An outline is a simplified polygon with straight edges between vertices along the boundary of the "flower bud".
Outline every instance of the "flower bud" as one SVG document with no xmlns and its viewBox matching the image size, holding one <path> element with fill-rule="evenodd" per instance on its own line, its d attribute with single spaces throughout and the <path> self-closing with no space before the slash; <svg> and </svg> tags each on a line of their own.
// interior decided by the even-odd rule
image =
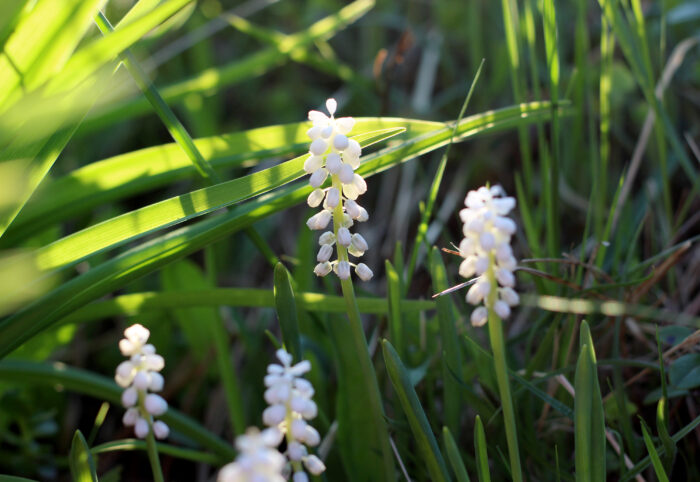
<svg viewBox="0 0 700 482">
<path fill-rule="evenodd" d="M 304 464 L 309 472 L 314 475 L 319 475 L 326 470 L 326 466 L 323 463 L 318 457 L 314 455 L 310 455 L 304 460 Z"/>
<path fill-rule="evenodd" d="M 319 188 L 315 188 L 309 195 L 307 199 L 307 204 L 313 208 L 319 206 L 323 200 L 325 196 L 325 192 Z"/>
<path fill-rule="evenodd" d="M 140 439 L 144 439 L 148 435 L 149 429 L 148 422 L 143 418 L 138 418 L 134 426 L 134 431 L 136 436 Z"/>
<path fill-rule="evenodd" d="M 349 164 L 343 163 L 338 173 L 338 177 L 343 184 L 349 184 L 353 182 L 354 174 L 352 167 Z"/>
<path fill-rule="evenodd" d="M 323 263 L 329 261 L 330 258 L 333 253 L 333 249 L 331 245 L 325 244 L 320 248 L 320 249 L 317 255 L 317 260 L 319 263 Z"/>
<path fill-rule="evenodd" d="M 331 213 L 327 210 L 323 210 L 313 216 L 307 220 L 307 225 L 310 229 L 314 230 L 318 230 L 325 229 L 329 223 L 331 219 Z"/>
<path fill-rule="evenodd" d="M 312 173 L 309 182 L 311 186 L 317 188 L 322 185 L 325 181 L 328 175 L 328 170 L 321 168 Z"/>
<path fill-rule="evenodd" d="M 471 322 L 473 326 L 478 327 L 483 326 L 487 321 L 488 317 L 488 313 L 487 309 L 483 306 L 479 306 L 472 312 L 471 317 Z"/>
<path fill-rule="evenodd" d="M 340 201 L 340 194 L 337 188 L 332 187 L 328 191 L 326 197 L 326 203 L 329 208 L 335 208 Z"/>
<path fill-rule="evenodd" d="M 350 233 L 348 229 L 344 227 L 342 227 L 338 229 L 337 234 L 337 240 L 338 244 L 339 244 L 346 247 L 350 245 L 351 243 L 352 238 Z"/>
<path fill-rule="evenodd" d="M 315 266 L 314 270 L 314 274 L 321 277 L 328 275 L 332 270 L 332 265 L 327 261 L 325 262 L 319 263 Z"/>
<path fill-rule="evenodd" d="M 334 152 L 328 155 L 326 159 L 326 169 L 332 174 L 338 174 L 342 166 L 342 161 L 340 155 Z"/>
<path fill-rule="evenodd" d="M 156 438 L 161 440 L 167 438 L 170 432 L 169 426 L 165 423 L 159 420 L 153 423 L 153 431 Z"/>
<path fill-rule="evenodd" d="M 168 405 L 166 401 L 160 395 L 154 394 L 148 394 L 145 398 L 144 405 L 146 410 L 152 415 L 157 416 L 161 415 L 167 411 Z"/>
<path fill-rule="evenodd" d="M 319 138 L 312 141 L 309 151 L 312 154 L 316 156 L 321 156 L 327 149 L 327 143 L 323 140 Z"/>
<path fill-rule="evenodd" d="M 350 275 L 350 264 L 346 261 L 339 261 L 334 268 L 335 272 L 339 279 L 344 280 L 349 279 Z"/>
<path fill-rule="evenodd" d="M 358 277 L 363 281 L 368 281 L 373 277 L 373 273 L 371 269 L 365 264 L 364 263 L 360 263 L 356 266 L 355 271 Z"/>
</svg>

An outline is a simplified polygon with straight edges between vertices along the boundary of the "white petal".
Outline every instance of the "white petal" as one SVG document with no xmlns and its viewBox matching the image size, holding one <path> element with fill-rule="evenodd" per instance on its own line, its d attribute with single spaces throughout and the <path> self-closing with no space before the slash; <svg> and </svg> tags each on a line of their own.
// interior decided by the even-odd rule
<svg viewBox="0 0 700 482">
<path fill-rule="evenodd" d="M 310 145 L 309 152 L 314 155 L 319 156 L 323 154 L 327 149 L 328 145 L 325 141 L 319 138 L 314 140 Z"/>
<path fill-rule="evenodd" d="M 319 206 L 323 200 L 325 196 L 325 192 L 319 188 L 315 188 L 309 195 L 307 199 L 307 204 L 313 208 Z"/>
<path fill-rule="evenodd" d="M 323 163 L 323 157 L 315 155 L 310 155 L 306 160 L 303 167 L 306 173 L 312 174 L 317 170 L 321 168 Z"/>
<path fill-rule="evenodd" d="M 160 373 L 156 372 L 150 372 L 150 376 L 151 382 L 150 380 L 149 390 L 153 392 L 158 392 L 162 390 L 164 385 L 164 378 Z"/>
<path fill-rule="evenodd" d="M 320 475 L 326 468 L 322 461 L 318 457 L 314 455 L 310 455 L 304 460 L 304 464 L 310 473 L 314 475 Z"/>
<path fill-rule="evenodd" d="M 367 185 L 364 179 L 358 174 L 354 174 L 353 178 L 352 183 L 356 188 L 361 196 L 363 194 L 367 191 Z"/>
<path fill-rule="evenodd" d="M 326 262 L 320 263 L 315 266 L 314 270 L 314 274 L 315 274 L 322 277 L 328 275 L 332 270 L 332 265 L 327 260 Z"/>
<path fill-rule="evenodd" d="M 503 268 L 496 269 L 496 277 L 500 285 L 506 287 L 511 287 L 515 286 L 515 278 L 512 272 L 508 270 Z"/>
<path fill-rule="evenodd" d="M 138 438 L 143 439 L 147 436 L 149 431 L 148 423 L 144 418 L 139 418 L 136 422 L 134 426 L 134 432 Z"/>
<path fill-rule="evenodd" d="M 349 246 L 352 240 L 352 237 L 348 229 L 344 227 L 342 227 L 338 229 L 337 236 L 337 240 L 338 244 L 339 244 L 346 247 Z"/>
<path fill-rule="evenodd" d="M 134 378 L 133 384 L 136 389 L 144 391 L 147 390 L 150 384 L 151 380 L 150 374 L 146 371 L 138 371 Z"/>
<path fill-rule="evenodd" d="M 317 255 L 317 262 L 322 263 L 329 261 L 333 253 L 333 249 L 331 245 L 326 244 L 322 246 L 321 247 Z"/>
<path fill-rule="evenodd" d="M 519 295 L 510 287 L 500 288 L 499 292 L 502 299 L 510 306 L 517 306 L 519 303 Z"/>
<path fill-rule="evenodd" d="M 145 398 L 144 405 L 147 411 L 152 415 L 157 416 L 161 415 L 167 411 L 168 405 L 166 401 L 160 395 L 154 394 L 148 394 Z"/>
<path fill-rule="evenodd" d="M 307 135 L 311 140 L 315 140 L 321 136 L 321 130 L 318 126 L 314 126 L 307 130 Z"/>
<path fill-rule="evenodd" d="M 331 174 L 338 174 L 342 166 L 342 161 L 340 155 L 336 152 L 332 152 L 327 156 L 326 161 L 326 167 Z"/>
<path fill-rule="evenodd" d="M 126 408 L 132 407 L 137 404 L 138 398 L 138 394 L 137 390 L 133 387 L 129 387 L 122 393 L 121 398 L 122 405 Z"/>
<path fill-rule="evenodd" d="M 355 124 L 355 120 L 351 117 L 342 117 L 335 120 L 337 130 L 342 134 L 348 134 L 353 128 Z"/>
<path fill-rule="evenodd" d="M 351 218 L 356 219 L 361 214 L 360 207 L 354 200 L 347 200 L 344 206 L 346 211 Z"/>
<path fill-rule="evenodd" d="M 369 249 L 366 241 L 362 235 L 358 233 L 354 234 L 353 234 L 351 239 L 351 243 L 356 250 L 361 251 L 367 251 Z"/>
<path fill-rule="evenodd" d="M 346 261 L 341 261 L 336 264 L 334 269 L 336 274 L 341 280 L 347 280 L 350 276 L 350 264 Z"/>
<path fill-rule="evenodd" d="M 472 325 L 477 327 L 482 326 L 487 322 L 488 317 L 488 313 L 486 307 L 480 306 L 473 311 L 470 318 Z"/>
<path fill-rule="evenodd" d="M 328 171 L 322 168 L 315 171 L 311 176 L 309 180 L 309 184 L 316 189 L 324 183 L 328 176 Z"/>
<path fill-rule="evenodd" d="M 125 426 L 133 426 L 139 418 L 139 412 L 137 408 L 134 407 L 127 409 L 123 416 L 122 421 Z"/>
<path fill-rule="evenodd" d="M 167 438 L 170 432 L 168 425 L 163 422 L 159 420 L 153 423 L 153 428 L 154 434 L 157 439 L 163 439 Z"/>
<path fill-rule="evenodd" d="M 348 147 L 349 143 L 349 139 L 345 135 L 341 134 L 336 134 L 334 138 L 333 139 L 333 147 L 338 151 L 343 151 Z"/>
<path fill-rule="evenodd" d="M 337 103 L 335 99 L 334 98 L 330 98 L 326 100 L 326 107 L 331 116 L 335 114 L 337 107 Z"/>
<path fill-rule="evenodd" d="M 354 173 L 352 168 L 349 164 L 343 163 L 338 173 L 338 177 L 343 184 L 349 184 L 353 182 Z"/>
<path fill-rule="evenodd" d="M 333 187 L 328 190 L 326 198 L 326 203 L 329 208 L 335 208 L 340 201 L 340 193 L 338 189 Z"/>
<path fill-rule="evenodd" d="M 329 121 L 329 117 L 327 116 L 323 113 L 319 111 L 313 110 L 312 110 L 308 112 L 308 119 L 314 123 L 314 125 L 321 123 L 326 123 Z"/>
<path fill-rule="evenodd" d="M 335 242 L 335 236 L 333 232 L 331 231 L 325 231 L 319 238 L 319 245 L 322 245 L 321 246 L 325 244 L 333 245 Z"/>
<path fill-rule="evenodd" d="M 501 300 L 497 300 L 494 304 L 493 308 L 496 314 L 502 319 L 507 319 L 510 315 L 511 311 L 509 306 L 506 302 Z"/>
</svg>

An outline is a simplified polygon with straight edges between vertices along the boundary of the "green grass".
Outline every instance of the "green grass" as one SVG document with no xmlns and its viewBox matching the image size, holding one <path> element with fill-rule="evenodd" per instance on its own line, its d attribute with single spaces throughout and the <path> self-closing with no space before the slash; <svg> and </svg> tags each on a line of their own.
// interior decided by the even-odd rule
<svg viewBox="0 0 700 482">
<path fill-rule="evenodd" d="M 416 2 L 358 1 L 263 2 L 242 6 L 226 1 L 7 0 L 0 7 L 0 470 L 0 480 L 147 480 L 208 480 L 237 455 L 232 441 L 250 426 L 261 427 L 265 369 L 281 344 L 298 360 L 309 359 L 319 413 L 312 423 L 325 439 L 316 452 L 328 467 L 324 480 L 566 480 L 698 479 L 697 442 L 691 435 L 700 422 L 691 407 L 700 382 L 698 355 L 697 235 L 700 177 L 690 143 L 697 143 L 697 32 L 687 14 L 693 2 L 586 1 Z M 314 277 L 317 236 L 305 227 L 310 188 L 303 166 L 308 148 L 306 113 L 336 97 L 340 113 L 357 119 L 352 135 L 364 146 L 360 174 L 368 181 L 369 191 L 358 200 L 371 217 L 355 227 L 371 244 L 363 260 L 375 273 L 370 283 Z M 472 327 L 464 290 L 431 298 L 458 283 L 461 258 L 447 253 L 464 237 L 458 213 L 468 190 L 499 183 L 518 200 L 514 246 L 521 303 L 507 321 L 492 317 L 485 328 Z M 117 344 L 125 325 L 143 322 L 164 358 L 170 440 L 134 441 L 121 425 L 120 389 L 111 379 L 120 360 Z"/>
</svg>

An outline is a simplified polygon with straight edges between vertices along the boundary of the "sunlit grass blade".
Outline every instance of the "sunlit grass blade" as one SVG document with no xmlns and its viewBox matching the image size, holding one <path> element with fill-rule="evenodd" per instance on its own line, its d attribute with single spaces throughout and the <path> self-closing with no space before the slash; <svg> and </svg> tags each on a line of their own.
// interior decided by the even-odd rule
<svg viewBox="0 0 700 482">
<path fill-rule="evenodd" d="M 468 474 L 456 443 L 448 427 L 443 427 L 443 441 L 445 448 L 446 454 L 456 478 L 457 482 L 470 482 Z"/>
<path fill-rule="evenodd" d="M 387 298 L 389 310 L 388 311 L 389 315 L 388 319 L 390 339 L 397 348 L 397 353 L 403 353 L 404 341 L 404 319 L 401 313 L 400 307 L 401 299 L 401 286 L 399 274 L 392 264 L 389 260 L 385 260 L 385 269 L 387 281 Z"/>
<path fill-rule="evenodd" d="M 421 456 L 432 481 L 446 481 L 450 480 L 445 463 L 427 418 L 412 384 L 410 378 L 399 357 L 390 342 L 384 340 L 381 344 L 387 371 L 409 423 Z"/>
<path fill-rule="evenodd" d="M 490 473 L 487 450 L 486 437 L 481 419 L 477 414 L 475 422 L 474 434 L 475 454 L 479 479 L 480 482 L 490 482 Z"/>
<path fill-rule="evenodd" d="M 84 370 L 67 366 L 61 363 L 39 363 L 24 361 L 5 360 L 0 363 L 0 379 L 17 383 L 24 383 L 32 385 L 61 386 L 67 390 L 91 396 L 101 400 L 107 400 L 117 406 L 121 406 L 121 396 L 123 389 L 110 379 Z M 216 454 L 224 461 L 228 461 L 236 455 L 232 446 L 219 438 L 190 418 L 171 407 L 166 413 L 159 417 L 173 429 L 194 442 Z"/>
<path fill-rule="evenodd" d="M 274 290 L 275 306 L 280 325 L 285 348 L 293 357 L 296 363 L 303 359 L 302 352 L 294 289 L 292 288 L 291 277 L 285 266 L 281 263 L 277 263 L 274 270 Z"/>
<path fill-rule="evenodd" d="M 45 182 L 29 201 L 2 238 L 4 246 L 10 246 L 26 236 L 51 224 L 88 211 L 96 206 L 171 184 L 178 180 L 195 176 L 196 170 L 184 152 L 174 143 L 146 148 L 91 163 L 57 179 Z M 254 166 L 263 158 L 303 152 L 308 149 L 307 122 L 276 125 L 194 140 L 195 146 L 215 169 Z M 363 132 L 402 127 L 407 129 L 404 135 L 412 137 L 441 128 L 443 124 L 435 122 L 395 118 L 356 118 L 356 131 Z"/>
<path fill-rule="evenodd" d="M 0 56 L 0 105 L 18 97 L 20 91 L 33 90 L 51 75 L 61 68 L 90 25 L 97 9 L 105 0 L 67 0 L 59 2 L 44 0 L 36 3 L 28 14 L 21 19 L 8 39 Z M 20 2 L 9 2 L 8 6 L 2 8 L 12 15 L 14 3 L 15 14 L 19 13 L 17 6 Z"/>
<path fill-rule="evenodd" d="M 21 16 L 23 10 L 27 4 L 29 0 L 9 0 L 0 3 L 0 50 L 4 52 L 6 39 L 12 34 Z"/>
<path fill-rule="evenodd" d="M 451 298 L 447 296 L 443 296 L 436 299 L 440 332 L 441 349 L 443 354 L 441 358 L 442 370 L 444 413 L 443 423 L 452 431 L 459 435 L 460 417 L 462 411 L 459 380 L 463 379 L 462 359 L 458 342 L 457 332 L 453 315 L 453 306 Z M 448 288 L 447 274 L 440 250 L 434 247 L 430 253 L 430 265 L 433 291 L 437 293 Z"/>
<path fill-rule="evenodd" d="M 280 188 L 273 193 L 235 207 L 228 212 L 167 234 L 136 247 L 107 261 L 59 287 L 12 316 L 0 322 L 0 357 L 5 356 L 8 352 L 78 307 L 170 262 L 195 251 L 231 233 L 249 226 L 255 222 L 305 200 L 312 189 L 307 183 Z M 472 116 L 463 120 L 458 129 L 459 138 L 465 139 L 481 134 L 549 117 L 549 103 L 531 103 Z M 437 148 L 449 141 L 451 129 L 441 129 L 366 156 L 358 171 L 364 177 L 370 176 Z"/>
<path fill-rule="evenodd" d="M 73 437 L 69 457 L 69 466 L 73 482 L 98 482 L 94 460 L 87 443 L 80 430 L 76 430 Z"/>
<path fill-rule="evenodd" d="M 36 265 L 39 269 L 46 270 L 58 268 L 75 262 L 83 258 L 148 233 L 216 210 L 266 192 L 301 177 L 306 174 L 302 168 L 308 155 L 304 155 L 286 162 L 249 175 L 159 202 L 90 227 L 61 239 L 35 252 Z M 401 132 L 399 128 L 353 136 L 364 146 L 389 138 Z"/>
</svg>

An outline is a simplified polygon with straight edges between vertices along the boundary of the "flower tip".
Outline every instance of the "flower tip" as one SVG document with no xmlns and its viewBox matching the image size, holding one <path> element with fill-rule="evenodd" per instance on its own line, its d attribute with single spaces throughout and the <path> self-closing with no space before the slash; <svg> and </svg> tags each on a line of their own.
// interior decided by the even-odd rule
<svg viewBox="0 0 700 482">
<path fill-rule="evenodd" d="M 332 117 L 335 113 L 337 109 L 337 103 L 335 99 L 334 98 L 330 98 L 326 100 L 326 108 Z"/>
</svg>

